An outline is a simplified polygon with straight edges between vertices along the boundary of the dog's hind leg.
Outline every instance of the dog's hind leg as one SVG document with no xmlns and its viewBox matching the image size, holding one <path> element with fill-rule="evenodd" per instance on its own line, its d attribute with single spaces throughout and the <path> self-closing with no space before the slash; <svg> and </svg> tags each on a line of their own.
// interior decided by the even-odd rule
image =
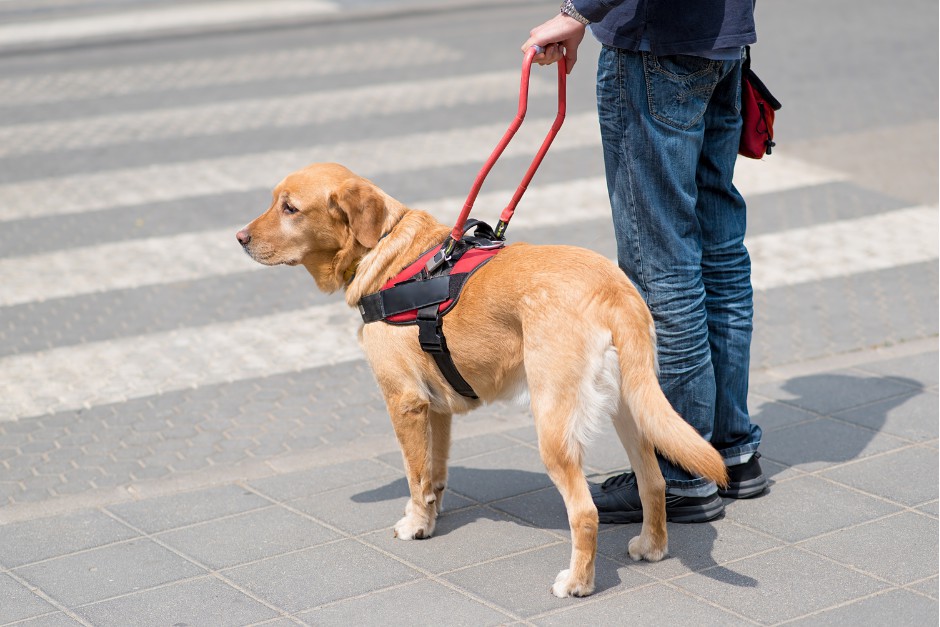
<svg viewBox="0 0 940 627">
<path fill-rule="evenodd" d="M 395 536 L 404 540 L 429 538 L 434 530 L 437 513 L 437 497 L 434 487 L 432 466 L 432 421 L 428 401 L 416 395 L 403 394 L 399 393 L 393 398 L 386 400 L 394 429 L 402 451 L 404 464 L 410 491 L 410 497 L 405 509 L 405 516 L 397 522 L 394 528 Z"/>
<path fill-rule="evenodd" d="M 526 346 L 525 363 L 541 457 L 550 476 L 565 502 L 572 539 L 572 551 L 569 567 L 559 573 L 551 589 L 555 597 L 587 596 L 594 591 L 598 514 L 592 500 L 582 468 L 582 453 L 584 441 L 609 404 L 607 398 L 617 390 L 604 391 L 603 380 L 610 379 L 606 372 L 608 363 L 615 360 L 615 356 L 609 356 L 593 342 L 565 342 L 565 346 L 551 346 L 544 341 L 548 334 L 539 334 L 540 346 Z"/>
<path fill-rule="evenodd" d="M 628 553 L 633 560 L 660 561 L 668 552 L 668 542 L 665 507 L 665 483 L 656 458 L 654 447 L 638 429 L 634 418 L 626 406 L 621 404 L 617 413 L 613 418 L 613 424 L 620 440 L 631 462 L 637 480 L 643 512 L 643 521 L 640 535 L 631 539 L 628 545 Z"/>
<path fill-rule="evenodd" d="M 452 416 L 448 414 L 441 414 L 431 411 L 429 416 L 432 440 L 431 481 L 435 499 L 435 505 L 438 515 L 443 511 L 443 494 L 446 488 L 448 472 L 447 468 L 451 439 L 451 428 Z"/>
</svg>

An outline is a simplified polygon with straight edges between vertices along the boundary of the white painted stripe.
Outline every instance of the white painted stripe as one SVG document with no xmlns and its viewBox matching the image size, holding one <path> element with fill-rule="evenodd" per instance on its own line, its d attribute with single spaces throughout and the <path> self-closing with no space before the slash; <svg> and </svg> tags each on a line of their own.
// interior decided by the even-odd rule
<svg viewBox="0 0 940 627">
<path fill-rule="evenodd" d="M 344 302 L 236 322 L 128 338 L 9 357 L 0 360 L 0 378 L 4 383 L 4 393 L 0 398 L 0 421 L 127 400 L 162 392 L 293 371 L 362 358 L 356 339 L 356 330 L 361 320 Z"/>
<path fill-rule="evenodd" d="M 504 123 L 434 132 L 425 132 L 380 139 L 369 139 L 312 147 L 308 149 L 270 152 L 189 162 L 159 165 L 74 176 L 58 177 L 0 186 L 0 221 L 84 212 L 119 206 L 127 206 L 223 193 L 273 188 L 285 175 L 309 163 L 323 161 L 339 161 L 364 177 L 466 163 L 483 163 L 504 132 L 508 122 Z M 553 144 L 553 152 L 599 144 L 599 135 L 596 114 L 581 114 L 570 118 Z M 533 155 L 552 121 L 545 119 L 531 119 L 522 127 L 504 154 Z"/>
<path fill-rule="evenodd" d="M 19 23 L 0 26 L 0 46 L 11 46 L 27 44 L 71 42 L 93 38 L 118 35 L 131 35 L 181 29 L 186 29 L 247 23 L 260 23 L 334 13 L 338 10 L 335 3 L 324 0 L 262 0 L 264 1 L 218 2 L 182 5 L 147 9 L 126 10 L 119 13 L 103 14 L 93 16 Z"/>
<path fill-rule="evenodd" d="M 482 164 L 504 132 L 508 123 L 481 126 L 316 146 L 309 149 L 280 151 L 126 169 L 0 185 L 0 221 L 87 212 L 119 206 L 129 206 L 225 193 L 271 188 L 287 174 L 309 163 L 321 161 L 336 161 L 367 177 L 467 163 Z M 750 177 L 745 172 L 755 173 L 751 189 L 742 189 L 746 194 L 840 179 L 840 175 L 775 154 L 773 163 L 741 163 L 742 182 Z M 596 113 L 585 113 L 568 117 L 552 148 L 552 155 L 570 149 L 600 146 Z M 505 156 L 533 154 L 552 121 L 543 118 L 527 120 L 505 152 Z"/>
<path fill-rule="evenodd" d="M 577 220 L 605 218 L 611 214 L 605 177 L 594 177 L 554 184 L 535 183 L 525 194 L 513 218 L 513 227 L 540 227 L 571 223 Z M 790 157 L 775 154 L 773 160 L 761 161 L 743 158 L 737 160 L 734 179 L 735 185 L 745 198 L 839 181 L 847 178 L 844 174 Z M 455 219 L 466 198 L 456 196 L 426 203 L 416 203 L 415 207 L 428 211 L 446 223 Z M 479 195 L 473 206 L 491 214 L 493 222 L 510 199 L 514 190 L 503 190 Z"/>
<path fill-rule="evenodd" d="M 343 303 L 339 303 L 234 322 L 68 347 L 0 359 L 0 378 L 7 388 L 0 398 L 0 421 L 120 401 L 166 391 L 294 371 L 360 358 L 355 331 L 359 317 Z M 937 208 L 912 208 L 870 217 L 760 236 L 749 241 L 754 262 L 754 286 L 761 290 L 937 259 Z M 267 272 L 302 270 L 267 268 Z"/>
<path fill-rule="evenodd" d="M 171 109 L 72 119 L 60 122 L 47 122 L 0 127 L 0 156 L 74 149 L 87 149 L 123 143 L 217 135 L 263 128 L 285 128 L 360 118 L 418 112 L 457 106 L 516 99 L 519 74 L 514 71 L 481 74 L 439 79 L 392 83 L 294 96 L 237 101 Z M 549 81 L 534 76 L 530 84 L 530 96 L 548 92 Z"/>
<path fill-rule="evenodd" d="M 0 291 L 0 307 L 56 298 L 204 278 L 264 269 L 244 255 L 235 241 L 234 234 L 241 225 L 233 225 L 224 229 L 92 246 L 30 256 L 0 259 L 0 276 L 4 277 L 4 290 Z M 581 220 L 606 219 L 610 213 L 605 180 L 601 177 L 574 180 L 561 183 L 533 185 L 526 193 L 513 219 L 513 229 L 562 225 Z M 737 185 L 750 196 L 828 181 L 835 173 L 822 173 L 799 161 L 784 159 L 772 166 L 776 176 L 753 175 L 753 170 L 742 168 L 738 170 Z M 494 222 L 514 191 L 507 189 L 480 194 L 473 215 Z M 414 205 L 430 212 L 444 223 L 452 223 L 463 204 L 466 197 L 451 197 Z"/>
<path fill-rule="evenodd" d="M 405 67 L 424 66 L 454 62 L 462 56 L 456 50 L 432 42 L 414 38 L 391 38 L 383 43 L 383 54 L 376 56 L 374 42 L 358 42 L 321 47 L 303 47 L 213 58 L 203 58 L 163 63 L 112 66 L 102 69 L 55 73 L 30 74 L 16 77 L 0 78 L 0 92 L 4 106 L 25 106 L 33 104 L 72 101 L 135 94 L 164 92 L 194 88 L 202 89 L 224 85 L 233 85 L 288 78 L 306 78 Z"/>
<path fill-rule="evenodd" d="M 746 241 L 752 260 L 752 283 L 755 289 L 769 289 L 879 270 L 938 259 L 938 244 L 937 235 L 940 224 L 937 207 L 915 207 L 854 220 L 841 221 L 754 237 Z"/>
</svg>

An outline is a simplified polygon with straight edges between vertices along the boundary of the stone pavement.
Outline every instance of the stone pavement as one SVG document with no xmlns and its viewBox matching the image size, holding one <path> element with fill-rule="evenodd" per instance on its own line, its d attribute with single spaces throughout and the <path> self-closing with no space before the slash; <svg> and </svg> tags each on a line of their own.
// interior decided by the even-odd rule
<svg viewBox="0 0 940 627">
<path fill-rule="evenodd" d="M 670 525 L 670 557 L 656 564 L 630 562 L 625 546 L 640 525 L 601 525 L 596 594 L 586 599 L 557 600 L 547 589 L 556 572 L 567 564 L 570 547 L 564 506 L 541 466 L 531 426 L 513 426 L 466 438 L 458 426 L 445 512 L 432 539 L 406 543 L 393 539 L 389 525 L 400 516 L 408 489 L 390 430 L 375 429 L 388 452 L 366 456 L 351 451 L 346 461 L 317 463 L 301 471 L 260 473 L 202 488 L 143 482 L 126 497 L 50 517 L 37 517 L 7 524 L 0 535 L 0 586 L 6 599 L 0 614 L 5 623 L 36 617 L 18 624 L 166 625 L 251 624 L 618 624 L 629 616 L 643 624 L 865 624 L 930 625 L 937 619 L 937 422 L 938 354 L 930 339 L 762 372 L 755 380 L 751 407 L 766 433 L 762 465 L 773 483 L 765 496 L 749 501 L 728 501 L 725 516 L 705 525 Z M 622 467 L 625 458 L 614 436 L 607 432 L 589 449 L 587 463 L 597 479 Z"/>
<path fill-rule="evenodd" d="M 233 232 L 267 205 L 271 186 L 288 171 L 313 160 L 340 160 L 407 202 L 451 221 L 471 180 L 515 110 L 518 40 L 555 8 L 538 3 L 448 3 L 428 12 L 428 2 L 270 3 L 264 22 L 246 26 L 261 3 L 211 0 L 228 23 L 174 0 L 152 0 L 132 9 L 159 12 L 164 28 L 137 29 L 134 11 L 120 3 L 0 0 L 0 138 L 0 625 L 563 624 L 936 624 L 938 619 L 938 326 L 936 5 L 922 1 L 891 8 L 857 0 L 760 6 L 755 66 L 784 103 L 773 157 L 739 164 L 735 180 L 748 199 L 757 314 L 752 363 L 751 412 L 764 430 L 762 465 L 773 483 L 764 497 L 727 504 L 725 517 L 706 525 L 670 525 L 670 557 L 658 564 L 632 563 L 625 547 L 640 525 L 602 527 L 595 596 L 559 601 L 547 589 L 570 552 L 564 507 L 541 466 L 527 409 L 498 403 L 455 421 L 450 485 L 436 535 L 427 541 L 400 543 L 390 533 L 407 497 L 400 457 L 380 396 L 355 343 L 356 317 L 333 296 L 318 294 L 303 270 L 252 265 L 237 248 Z M 587 40 L 569 87 L 569 118 L 516 215 L 511 239 L 579 244 L 614 257 L 591 90 L 597 44 Z M 551 114 L 553 82 L 536 69 L 528 122 L 484 187 L 476 210 L 489 219 L 508 198 Z M 596 481 L 623 468 L 628 460 L 608 431 L 588 451 L 586 470 Z M 81 41 L 42 39 L 92 15 Z M 806 28 L 799 15 L 816 14 L 820 30 Z"/>
</svg>

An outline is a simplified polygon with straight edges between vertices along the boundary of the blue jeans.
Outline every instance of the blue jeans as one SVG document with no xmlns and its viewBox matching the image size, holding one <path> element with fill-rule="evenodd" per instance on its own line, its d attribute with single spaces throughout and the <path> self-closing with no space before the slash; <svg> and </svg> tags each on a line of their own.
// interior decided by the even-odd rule
<svg viewBox="0 0 940 627">
<path fill-rule="evenodd" d="M 607 181 L 618 248 L 618 262 L 649 305 L 656 325 L 661 387 L 677 412 L 715 446 L 730 466 L 747 460 L 760 444 L 761 428 L 751 423 L 747 407 L 748 376 L 753 310 L 749 255 L 744 245 L 747 207 L 732 182 L 740 131 L 740 61 L 719 61 L 685 55 L 655 56 L 646 52 L 630 52 L 604 46 L 599 57 L 597 96 Z M 715 490 L 714 484 L 659 459 L 670 493 L 705 496 Z"/>
</svg>

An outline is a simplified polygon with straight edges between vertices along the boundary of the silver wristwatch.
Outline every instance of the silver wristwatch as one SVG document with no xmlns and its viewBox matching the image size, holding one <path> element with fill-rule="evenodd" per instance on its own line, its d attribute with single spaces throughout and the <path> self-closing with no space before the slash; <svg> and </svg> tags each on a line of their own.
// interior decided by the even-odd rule
<svg viewBox="0 0 940 627">
<path fill-rule="evenodd" d="M 591 22 L 577 11 L 573 4 L 572 0 L 563 0 L 560 7 L 560 12 L 565 15 L 574 19 L 586 26 L 590 24 Z"/>
</svg>

